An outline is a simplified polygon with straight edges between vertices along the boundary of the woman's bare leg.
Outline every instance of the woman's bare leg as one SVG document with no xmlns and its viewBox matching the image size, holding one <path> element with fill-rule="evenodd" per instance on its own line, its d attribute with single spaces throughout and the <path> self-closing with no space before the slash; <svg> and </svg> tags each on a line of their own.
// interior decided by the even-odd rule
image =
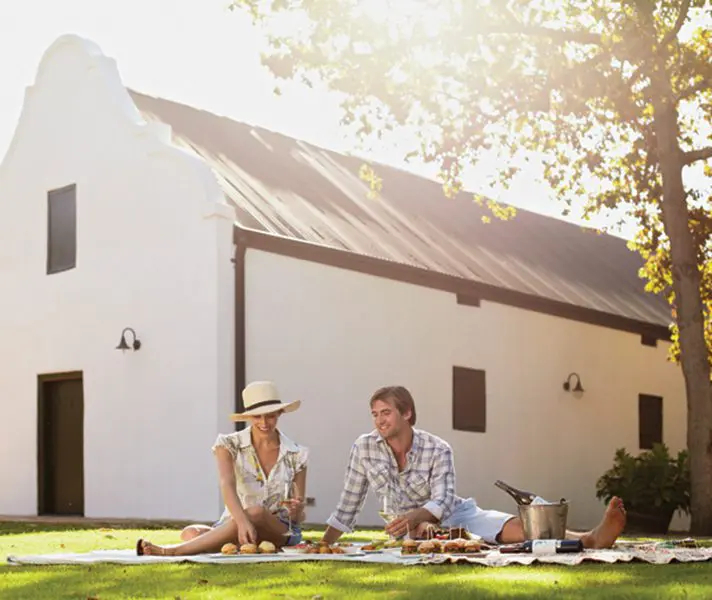
<svg viewBox="0 0 712 600">
<path fill-rule="evenodd" d="M 237 543 L 237 530 L 231 518 L 217 527 L 210 530 L 190 540 L 177 545 L 163 546 L 156 545 L 146 540 L 142 540 L 140 544 L 144 554 L 149 555 L 192 555 L 215 552 L 219 552 L 224 544 L 230 542 Z"/>
<path fill-rule="evenodd" d="M 167 546 L 160 546 L 143 539 L 140 544 L 144 554 L 149 555 L 192 555 L 204 553 L 219 552 L 224 544 L 230 542 L 238 544 L 236 528 L 232 519 L 228 519 L 220 525 L 196 536 L 180 544 Z M 279 519 L 262 507 L 250 507 L 245 512 L 256 529 L 258 542 L 265 540 L 272 542 L 278 548 L 283 547 L 289 537 L 285 535 L 288 528 Z"/>
<path fill-rule="evenodd" d="M 201 524 L 193 524 L 188 526 L 187 526 L 181 531 L 180 538 L 183 542 L 189 541 L 199 536 L 212 530 L 213 528 L 209 526 Z"/>
</svg>

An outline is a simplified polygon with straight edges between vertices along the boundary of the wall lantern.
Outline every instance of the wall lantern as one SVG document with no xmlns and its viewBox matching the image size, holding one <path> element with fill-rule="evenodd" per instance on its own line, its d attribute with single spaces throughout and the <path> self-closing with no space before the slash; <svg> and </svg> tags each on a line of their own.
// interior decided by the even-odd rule
<svg viewBox="0 0 712 600">
<path fill-rule="evenodd" d="M 140 340 L 136 336 L 136 334 L 132 327 L 126 327 L 122 332 L 120 342 L 115 349 L 124 351 L 133 349 L 135 352 L 141 348 L 141 344 Z M 131 346 L 127 343 L 126 338 L 126 334 L 128 331 L 133 337 L 133 342 Z"/>
<path fill-rule="evenodd" d="M 566 380 L 563 384 L 563 389 L 568 392 L 568 391 L 583 393 L 584 390 L 581 384 L 580 376 L 576 372 L 569 374 Z M 572 377 L 576 377 L 576 384 L 572 389 L 571 385 L 571 381 Z"/>
</svg>

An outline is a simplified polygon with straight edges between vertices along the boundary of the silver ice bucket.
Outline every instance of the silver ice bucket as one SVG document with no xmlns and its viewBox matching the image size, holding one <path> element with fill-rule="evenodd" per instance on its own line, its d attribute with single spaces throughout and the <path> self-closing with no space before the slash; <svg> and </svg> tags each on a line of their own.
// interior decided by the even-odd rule
<svg viewBox="0 0 712 600">
<path fill-rule="evenodd" d="M 555 504 L 541 504 L 519 505 L 519 514 L 522 524 L 526 540 L 541 539 L 564 539 L 566 536 L 566 531 L 568 511 L 568 503 L 557 503 Z"/>
</svg>

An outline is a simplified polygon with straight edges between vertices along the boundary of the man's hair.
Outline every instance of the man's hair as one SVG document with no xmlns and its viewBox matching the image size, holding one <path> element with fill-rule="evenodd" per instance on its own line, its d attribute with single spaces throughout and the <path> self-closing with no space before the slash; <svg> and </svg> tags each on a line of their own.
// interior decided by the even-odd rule
<svg viewBox="0 0 712 600">
<path fill-rule="evenodd" d="M 402 416 L 408 410 L 411 414 L 408 421 L 411 426 L 414 426 L 416 422 L 416 410 L 414 400 L 410 392 L 404 386 L 385 386 L 377 390 L 372 396 L 370 400 L 370 407 L 372 408 L 375 401 L 387 401 L 392 400 L 392 403 Z"/>
</svg>

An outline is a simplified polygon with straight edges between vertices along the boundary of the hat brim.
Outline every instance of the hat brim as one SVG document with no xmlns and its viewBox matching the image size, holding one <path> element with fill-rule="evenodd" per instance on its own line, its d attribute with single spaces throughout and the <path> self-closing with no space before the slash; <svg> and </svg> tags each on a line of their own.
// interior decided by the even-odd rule
<svg viewBox="0 0 712 600">
<path fill-rule="evenodd" d="M 230 416 L 231 420 L 236 422 L 239 421 L 245 421 L 252 417 L 254 417 L 281 411 L 287 413 L 297 410 L 301 404 L 301 400 L 295 400 L 295 401 L 284 403 L 277 405 L 268 405 L 251 410 L 247 410 L 241 413 L 235 413 Z"/>
</svg>

